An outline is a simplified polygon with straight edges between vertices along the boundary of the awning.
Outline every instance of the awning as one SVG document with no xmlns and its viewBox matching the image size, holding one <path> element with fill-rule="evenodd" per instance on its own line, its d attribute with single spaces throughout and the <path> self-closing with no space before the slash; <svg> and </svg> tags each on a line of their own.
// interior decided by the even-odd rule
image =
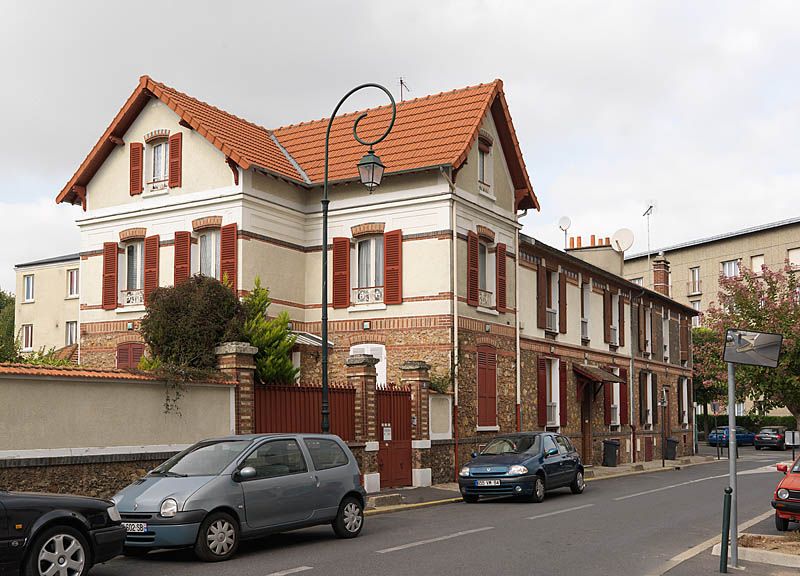
<svg viewBox="0 0 800 576">
<path fill-rule="evenodd" d="M 319 336 L 306 332 L 296 331 L 292 330 L 290 333 L 296 337 L 296 344 L 312 346 L 322 348 L 322 340 Z M 330 341 L 328 341 L 329 348 L 333 348 L 334 344 Z"/>
<path fill-rule="evenodd" d="M 573 367 L 575 372 L 585 377 L 594 382 L 600 383 L 609 382 L 614 382 L 625 383 L 626 380 L 615 374 L 595 366 L 574 364 Z"/>
</svg>

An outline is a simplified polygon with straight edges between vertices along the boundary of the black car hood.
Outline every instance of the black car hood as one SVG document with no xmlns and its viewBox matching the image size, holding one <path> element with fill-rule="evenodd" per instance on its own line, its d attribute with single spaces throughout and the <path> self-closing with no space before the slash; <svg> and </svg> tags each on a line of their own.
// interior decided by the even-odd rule
<svg viewBox="0 0 800 576">
<path fill-rule="evenodd" d="M 498 455 L 480 455 L 469 461 L 467 465 L 471 467 L 476 466 L 509 466 L 526 462 L 535 457 L 534 454 L 525 452 L 521 453 L 506 453 Z"/>
<path fill-rule="evenodd" d="M 90 497 L 65 494 L 39 493 L 31 492 L 6 492 L 7 497 L 12 501 L 16 500 L 25 501 L 29 503 L 43 504 L 55 507 L 89 507 L 101 509 L 113 506 L 114 502 L 107 500 Z"/>
</svg>

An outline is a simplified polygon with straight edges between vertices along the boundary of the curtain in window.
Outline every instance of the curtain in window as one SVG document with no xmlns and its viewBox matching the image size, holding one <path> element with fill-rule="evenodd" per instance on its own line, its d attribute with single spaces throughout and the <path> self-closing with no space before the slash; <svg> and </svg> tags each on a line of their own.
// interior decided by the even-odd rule
<svg viewBox="0 0 800 576">
<path fill-rule="evenodd" d="M 200 274 L 209 277 L 214 277 L 213 261 L 212 244 L 210 235 L 207 233 L 200 236 L 199 241 L 200 265 Z"/>
<path fill-rule="evenodd" d="M 486 281 L 487 259 L 487 249 L 486 245 L 481 243 L 479 246 L 479 289 L 486 291 Z"/>
<path fill-rule="evenodd" d="M 374 286 L 384 286 L 384 239 L 382 235 L 374 238 L 375 257 L 374 262 Z"/>
<path fill-rule="evenodd" d="M 141 252 L 139 244 L 131 244 L 126 247 L 127 265 L 127 290 L 136 290 L 141 289 L 141 279 L 140 268 Z"/>
<path fill-rule="evenodd" d="M 361 288 L 372 286 L 370 279 L 371 240 L 363 240 L 358 243 L 358 287 Z"/>
</svg>

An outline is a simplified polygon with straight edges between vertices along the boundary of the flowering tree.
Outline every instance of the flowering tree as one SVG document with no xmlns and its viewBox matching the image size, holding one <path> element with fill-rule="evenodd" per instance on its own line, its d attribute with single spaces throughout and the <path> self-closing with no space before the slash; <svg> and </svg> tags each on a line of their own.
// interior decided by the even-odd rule
<svg viewBox="0 0 800 576">
<path fill-rule="evenodd" d="M 778 365 L 776 369 L 739 365 L 736 372 L 738 397 L 752 397 L 758 410 L 767 410 L 784 405 L 796 419 L 800 429 L 800 274 L 787 263 L 782 270 L 774 271 L 763 266 L 760 274 L 742 267 L 739 277 L 730 278 L 721 277 L 717 304 L 713 303 L 704 316 L 704 322 L 722 342 L 727 328 L 736 328 L 764 332 L 780 333 L 784 336 L 783 346 Z M 717 353 L 722 354 L 721 343 Z"/>
<path fill-rule="evenodd" d="M 707 438 L 709 432 L 708 403 L 727 397 L 727 376 L 725 364 L 722 359 L 722 338 L 715 331 L 705 327 L 697 327 L 692 330 L 692 343 L 694 372 L 693 377 L 693 388 L 695 392 L 695 400 L 698 404 L 703 406 L 704 422 L 704 430 Z"/>
</svg>

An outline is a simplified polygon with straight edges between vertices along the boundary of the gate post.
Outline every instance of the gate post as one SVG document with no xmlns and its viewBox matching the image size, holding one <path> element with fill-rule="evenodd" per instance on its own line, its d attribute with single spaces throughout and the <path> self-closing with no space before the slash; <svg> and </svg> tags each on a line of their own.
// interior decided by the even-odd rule
<svg viewBox="0 0 800 576">
<path fill-rule="evenodd" d="M 379 447 L 377 439 L 376 370 L 375 366 L 380 360 L 368 354 L 350 355 L 345 361 L 348 383 L 355 388 L 355 439 L 357 443 L 364 443 L 364 451 L 360 466 L 364 479 L 364 486 L 367 492 L 380 492 L 380 478 L 377 454 Z"/>
<path fill-rule="evenodd" d="M 255 432 L 254 413 L 254 388 L 255 364 L 254 357 L 259 349 L 244 342 L 227 342 L 216 347 L 214 351 L 217 359 L 217 368 L 221 373 L 237 382 L 235 393 L 235 433 L 240 434 L 250 434 Z"/>
<path fill-rule="evenodd" d="M 430 365 L 423 361 L 405 361 L 400 367 L 402 373 L 401 378 L 401 383 L 410 389 L 411 397 L 412 431 L 412 486 L 430 486 L 432 482 L 432 476 L 430 464 L 429 409 L 429 403 Z"/>
</svg>

